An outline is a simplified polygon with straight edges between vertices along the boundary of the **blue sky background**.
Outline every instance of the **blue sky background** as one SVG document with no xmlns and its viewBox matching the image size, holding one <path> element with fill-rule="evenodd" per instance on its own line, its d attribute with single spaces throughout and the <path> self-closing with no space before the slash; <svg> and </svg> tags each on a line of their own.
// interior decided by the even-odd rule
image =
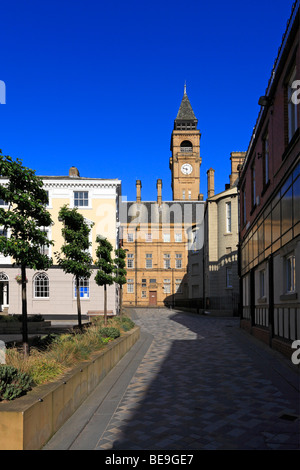
<svg viewBox="0 0 300 470">
<path fill-rule="evenodd" d="M 122 193 L 130 200 L 135 198 L 135 180 L 142 179 L 142 200 L 156 200 L 156 179 L 163 178 L 163 199 L 172 200 L 171 175 L 169 167 L 171 131 L 183 96 L 184 82 L 201 132 L 201 154 L 202 158 L 200 190 L 207 198 L 206 171 L 211 167 L 215 169 L 215 191 L 220 192 L 229 181 L 231 151 L 246 151 L 259 110 L 258 97 L 264 94 L 294 0 L 234 0 L 222 1 L 192 0 L 185 2 L 174 0 L 155 0 L 144 2 L 134 0 L 109 2 L 90 0 L 2 0 L 1 5 L 1 46 L 0 79 L 6 83 L 6 104 L 0 106 L 0 147 L 3 153 L 23 160 L 23 164 L 36 170 L 37 175 L 66 175 L 71 165 L 77 166 L 81 176 L 122 179 Z"/>
</svg>

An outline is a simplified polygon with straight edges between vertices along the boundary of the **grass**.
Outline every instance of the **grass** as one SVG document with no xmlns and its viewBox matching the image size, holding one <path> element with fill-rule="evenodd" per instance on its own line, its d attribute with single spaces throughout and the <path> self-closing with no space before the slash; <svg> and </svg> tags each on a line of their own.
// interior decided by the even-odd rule
<svg viewBox="0 0 300 470">
<path fill-rule="evenodd" d="M 6 365 L 13 366 L 21 372 L 29 375 L 33 379 L 35 386 L 53 381 L 63 373 L 75 366 L 78 362 L 89 359 L 92 353 L 103 349 L 108 342 L 121 335 L 135 326 L 133 322 L 127 317 L 114 317 L 107 320 L 107 326 L 104 328 L 104 322 L 102 318 L 95 319 L 90 326 L 84 328 L 82 332 L 75 330 L 59 335 L 48 335 L 40 339 L 36 346 L 31 347 L 29 356 L 24 358 L 23 351 L 15 347 L 11 348 L 6 351 Z"/>
</svg>

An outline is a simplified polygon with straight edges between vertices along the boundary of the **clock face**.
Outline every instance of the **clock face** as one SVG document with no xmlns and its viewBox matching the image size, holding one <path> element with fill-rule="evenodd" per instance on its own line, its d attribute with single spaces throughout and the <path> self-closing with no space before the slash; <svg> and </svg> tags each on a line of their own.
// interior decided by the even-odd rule
<svg viewBox="0 0 300 470">
<path fill-rule="evenodd" d="M 191 173 L 193 169 L 191 165 L 187 163 L 184 163 L 181 167 L 181 172 L 186 175 L 192 174 Z"/>
</svg>

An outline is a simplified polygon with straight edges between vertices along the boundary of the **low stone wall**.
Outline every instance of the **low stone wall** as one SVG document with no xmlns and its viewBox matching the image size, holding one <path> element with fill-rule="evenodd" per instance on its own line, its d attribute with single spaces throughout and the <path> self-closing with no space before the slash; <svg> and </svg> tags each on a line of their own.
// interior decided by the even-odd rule
<svg viewBox="0 0 300 470">
<path fill-rule="evenodd" d="M 26 395 L 8 403 L 0 402 L 0 450 L 40 450 L 46 443 L 70 417 L 107 374 L 131 348 L 140 337 L 140 328 L 136 327 L 107 345 L 104 351 L 93 354 L 90 360 L 82 362 L 69 372 L 60 377 L 54 382 L 36 387 Z"/>
<path fill-rule="evenodd" d="M 22 333 L 22 322 L 6 322 L 2 321 L 1 323 L 0 321 L 0 334 L 7 334 Z M 28 322 L 27 325 L 28 333 L 38 333 L 51 326 L 51 321 L 42 321 L 40 322 Z"/>
</svg>

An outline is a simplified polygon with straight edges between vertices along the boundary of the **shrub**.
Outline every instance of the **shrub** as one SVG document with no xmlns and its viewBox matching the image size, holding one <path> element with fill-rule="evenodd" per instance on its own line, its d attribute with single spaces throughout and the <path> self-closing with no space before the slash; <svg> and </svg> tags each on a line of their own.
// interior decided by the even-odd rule
<svg viewBox="0 0 300 470">
<path fill-rule="evenodd" d="M 124 331 L 128 331 L 134 327 L 135 325 L 133 321 L 129 318 L 127 317 L 123 317 L 121 323 L 122 327 Z"/>
<path fill-rule="evenodd" d="M 12 400 L 19 397 L 24 394 L 32 388 L 33 384 L 33 380 L 28 374 L 20 372 L 16 368 L 12 366 L 2 365 L 0 368 L 0 400 Z"/>
<path fill-rule="evenodd" d="M 120 330 L 114 327 L 100 327 L 98 331 L 100 336 L 104 338 L 110 338 L 114 339 L 120 336 Z"/>
</svg>

